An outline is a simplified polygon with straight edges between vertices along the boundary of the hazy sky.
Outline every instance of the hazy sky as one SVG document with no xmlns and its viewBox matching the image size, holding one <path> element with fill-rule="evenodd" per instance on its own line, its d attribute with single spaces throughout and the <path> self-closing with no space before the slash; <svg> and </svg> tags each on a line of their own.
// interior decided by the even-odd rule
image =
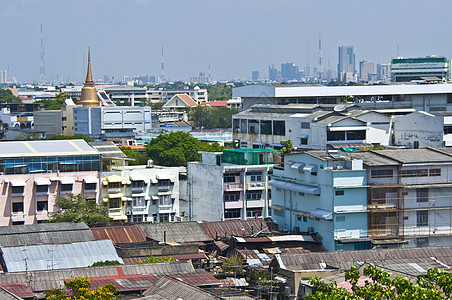
<svg viewBox="0 0 452 300">
<path fill-rule="evenodd" d="M 267 68 L 271 62 L 279 67 L 282 62 L 291 61 L 301 66 L 309 62 L 314 63 L 314 51 L 318 51 L 318 39 L 321 34 L 324 67 L 336 68 L 338 45 L 353 45 L 357 62 L 364 59 L 377 62 L 389 62 L 390 58 L 397 55 L 397 45 L 401 56 L 424 56 L 432 54 L 452 57 L 452 47 L 450 13 L 452 9 L 452 1 L 448 0 L 308 0 L 78 0 L 0 0 L 0 23 L 1 33 L 0 54 L 0 69 L 9 69 L 9 76 L 14 76 L 20 81 L 38 80 L 40 73 L 40 23 L 43 27 L 47 79 L 53 80 L 60 73 L 64 80 L 82 81 L 84 77 L 88 45 L 91 49 L 94 78 L 102 78 L 105 73 L 120 79 L 124 75 L 160 74 L 161 48 L 163 43 L 165 55 L 165 74 L 172 79 L 189 78 L 201 72 L 207 72 L 210 63 L 213 79 L 250 78 L 252 70 L 258 70 L 263 78 L 268 76 Z"/>
</svg>

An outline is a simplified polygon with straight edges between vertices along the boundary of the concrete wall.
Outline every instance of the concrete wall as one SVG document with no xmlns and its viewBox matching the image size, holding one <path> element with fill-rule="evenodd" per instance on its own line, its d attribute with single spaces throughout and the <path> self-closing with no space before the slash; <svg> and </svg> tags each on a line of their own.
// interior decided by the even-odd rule
<svg viewBox="0 0 452 300">
<path fill-rule="evenodd" d="M 430 147 L 439 148 L 443 146 L 443 118 L 426 113 L 420 112 L 415 112 L 402 116 L 393 116 L 394 132 L 394 144 L 400 146 L 406 146 L 412 148 L 414 148 L 415 141 L 419 143 L 419 148 Z"/>
<path fill-rule="evenodd" d="M 62 135 L 62 114 L 60 110 L 55 110 L 47 111 L 43 110 L 41 111 L 37 111 L 33 112 L 34 122 L 34 129 L 40 131 L 45 131 L 47 137 L 54 135 Z"/>
</svg>

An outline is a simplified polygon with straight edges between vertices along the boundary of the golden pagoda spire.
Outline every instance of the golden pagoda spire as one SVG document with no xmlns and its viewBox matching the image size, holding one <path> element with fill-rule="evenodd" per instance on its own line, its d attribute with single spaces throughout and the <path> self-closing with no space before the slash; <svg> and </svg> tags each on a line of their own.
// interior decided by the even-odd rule
<svg viewBox="0 0 452 300">
<path fill-rule="evenodd" d="M 84 85 L 81 92 L 81 96 L 80 103 L 81 103 L 83 107 L 95 107 L 99 106 L 99 101 L 97 95 L 96 89 L 92 78 L 91 64 L 90 55 L 90 49 L 89 47 L 88 54 L 88 64 L 87 73 Z"/>
</svg>

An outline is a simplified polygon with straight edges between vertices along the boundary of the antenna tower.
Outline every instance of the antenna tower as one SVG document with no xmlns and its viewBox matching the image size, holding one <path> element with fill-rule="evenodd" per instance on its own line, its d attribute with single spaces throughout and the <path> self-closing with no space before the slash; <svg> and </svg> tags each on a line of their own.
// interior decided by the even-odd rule
<svg viewBox="0 0 452 300">
<path fill-rule="evenodd" d="M 40 80 L 41 82 L 45 82 L 46 78 L 45 58 L 44 51 L 43 34 L 42 23 L 40 28 L 41 34 L 41 40 L 40 59 Z"/>
<path fill-rule="evenodd" d="M 162 43 L 161 56 L 161 81 L 164 81 L 165 76 L 164 67 L 164 48 Z"/>
<path fill-rule="evenodd" d="M 318 48 L 319 53 L 318 56 L 319 54 L 319 68 L 318 73 L 319 81 L 322 81 L 322 54 L 321 37 L 319 33 L 319 50 Z"/>
</svg>

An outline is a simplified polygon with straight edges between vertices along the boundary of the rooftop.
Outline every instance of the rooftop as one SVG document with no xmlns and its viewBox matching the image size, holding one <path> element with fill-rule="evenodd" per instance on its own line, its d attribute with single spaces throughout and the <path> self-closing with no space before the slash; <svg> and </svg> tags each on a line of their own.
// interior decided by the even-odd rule
<svg viewBox="0 0 452 300">
<path fill-rule="evenodd" d="M 4 158 L 9 157 L 31 157 L 54 156 L 88 155 L 99 155 L 99 153 L 91 147 L 88 143 L 83 140 L 38 140 L 36 141 L 18 141 L 4 142 L 0 143 L 0 156 Z"/>
<path fill-rule="evenodd" d="M 422 149 L 407 149 L 387 150 L 383 150 L 373 151 L 374 153 L 399 162 L 403 164 L 418 163 L 446 162 L 452 162 L 452 156 L 427 148 Z"/>
<path fill-rule="evenodd" d="M 166 242 L 175 242 L 179 243 L 194 242 L 202 242 L 214 240 L 206 234 L 203 228 L 200 223 L 194 222 L 182 222 L 180 223 L 144 223 L 140 224 L 144 231 L 147 237 L 154 240 L 163 242 L 166 235 Z"/>
</svg>

